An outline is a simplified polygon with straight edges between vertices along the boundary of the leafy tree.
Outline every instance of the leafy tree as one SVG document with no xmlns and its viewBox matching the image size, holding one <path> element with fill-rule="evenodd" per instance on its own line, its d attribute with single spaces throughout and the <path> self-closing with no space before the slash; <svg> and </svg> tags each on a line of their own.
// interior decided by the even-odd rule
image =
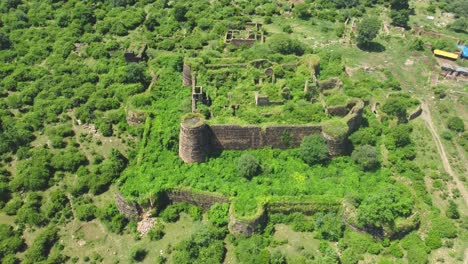
<svg viewBox="0 0 468 264">
<path fill-rule="evenodd" d="M 320 239 L 321 238 L 332 241 L 338 241 L 343 235 L 345 227 L 340 217 L 333 213 L 318 213 L 315 217 L 315 228 L 318 234 Z"/>
<path fill-rule="evenodd" d="M 238 245 L 235 250 L 237 260 L 241 263 L 251 264 L 262 263 L 268 263 L 270 258 L 270 253 L 266 248 L 268 245 L 268 241 L 261 236 L 257 235 L 253 235 L 253 236 L 247 239 L 242 239 L 238 241 Z"/>
<path fill-rule="evenodd" d="M 390 14 L 390 16 L 392 20 L 391 24 L 395 26 L 399 26 L 404 28 L 408 28 L 408 25 L 410 13 L 411 11 L 407 9 L 403 9 L 399 10 L 392 10 Z"/>
<path fill-rule="evenodd" d="M 391 0 L 390 3 L 391 9 L 398 10 L 405 9 L 409 9 L 409 1 L 407 0 Z"/>
<path fill-rule="evenodd" d="M 176 246 L 172 258 L 172 263 L 192 263 L 196 264 L 209 263 L 221 263 L 225 253 L 224 243 L 223 242 L 224 234 L 213 228 L 203 226 L 187 240 L 183 241 Z"/>
<path fill-rule="evenodd" d="M 87 163 L 87 159 L 85 155 L 79 150 L 75 148 L 71 147 L 68 147 L 65 151 L 61 151 L 55 155 L 54 156 L 51 161 L 51 165 L 57 170 L 62 170 L 68 172 L 76 172 L 79 166 L 88 164 Z"/>
<path fill-rule="evenodd" d="M 287 55 L 288 54 L 294 54 L 300 56 L 304 54 L 305 50 L 304 45 L 303 47 L 302 43 L 295 39 L 291 39 L 288 35 L 284 34 L 279 34 L 272 36 L 269 41 L 269 44 L 271 48 L 274 52 L 276 52 Z"/>
<path fill-rule="evenodd" d="M 376 168 L 377 168 L 378 164 L 379 164 L 377 151 L 376 151 L 375 147 L 368 145 L 362 145 L 364 146 L 359 146 L 353 151 L 352 155 L 352 159 L 364 170 L 372 170 Z"/>
<path fill-rule="evenodd" d="M 223 227 L 227 226 L 229 220 L 228 218 L 229 208 L 229 204 L 223 203 L 224 204 L 215 203 L 210 209 L 208 212 L 208 218 L 212 224 L 218 227 Z"/>
<path fill-rule="evenodd" d="M 59 191 L 54 191 L 50 194 L 48 203 L 46 203 L 43 207 L 44 215 L 48 218 L 50 219 L 55 218 L 59 218 L 58 216 L 64 215 L 62 216 L 67 217 L 71 216 L 71 210 L 69 204 L 68 197 L 64 194 L 63 190 L 57 190 Z"/>
<path fill-rule="evenodd" d="M 4 34 L 6 33 L 0 32 L 0 50 L 2 50 L 9 49 L 11 45 L 10 39 L 9 39 L 8 35 Z"/>
<path fill-rule="evenodd" d="M 17 175 L 13 179 L 10 184 L 11 187 L 16 190 L 21 189 L 26 190 L 30 190 L 35 191 L 44 189 L 49 186 L 49 180 L 51 176 L 51 169 L 49 165 L 50 159 L 50 153 L 44 149 L 34 151 L 32 155 L 35 158 L 30 158 L 26 160 L 20 161 L 18 165 Z"/>
<path fill-rule="evenodd" d="M 173 13 L 175 20 L 179 22 L 183 22 L 187 20 L 186 13 L 187 15 L 188 10 L 186 6 L 180 5 L 176 5 L 173 10 Z"/>
<path fill-rule="evenodd" d="M 12 227 L 8 225 L 2 224 L 0 224 L 0 259 L 6 260 L 5 259 L 5 257 L 9 255 L 14 255 L 15 253 L 20 251 L 24 245 L 24 241 L 21 237 L 21 233 L 17 231 L 14 231 Z"/>
<path fill-rule="evenodd" d="M 149 15 L 146 20 L 145 19 L 144 25 L 149 31 L 153 31 L 156 27 L 160 25 L 156 16 L 154 15 Z"/>
<path fill-rule="evenodd" d="M 411 50 L 422 51 L 424 51 L 424 42 L 419 38 L 415 39 L 412 43 L 411 41 L 410 48 Z"/>
<path fill-rule="evenodd" d="M 464 128 L 464 124 L 463 120 L 460 117 L 454 116 L 455 117 L 450 117 L 447 122 L 447 127 L 452 130 L 458 132 L 462 132 L 466 129 Z"/>
<path fill-rule="evenodd" d="M 20 196 L 16 196 L 14 197 L 8 201 L 3 209 L 4 212 L 8 215 L 16 215 L 18 210 L 23 205 L 23 201 Z"/>
<path fill-rule="evenodd" d="M 458 207 L 456 203 L 452 200 L 449 201 L 449 206 L 448 206 L 446 214 L 447 216 L 448 217 L 452 219 L 458 219 L 460 216 L 458 209 Z"/>
<path fill-rule="evenodd" d="M 374 17 L 368 17 L 363 19 L 359 25 L 358 25 L 356 38 L 358 46 L 360 46 L 368 48 L 374 39 L 376 38 L 379 31 L 381 27 L 381 22 L 378 18 Z"/>
<path fill-rule="evenodd" d="M 114 204 L 110 204 L 108 207 L 103 210 L 100 214 L 100 219 L 106 226 L 109 230 L 110 231 L 119 234 L 121 234 L 128 222 L 128 220 L 122 215 L 119 212 Z"/>
<path fill-rule="evenodd" d="M 442 247 L 442 240 L 439 234 L 437 233 L 432 230 L 430 231 L 429 231 L 425 240 L 425 244 L 432 250 Z"/>
<path fill-rule="evenodd" d="M 145 259 L 148 252 L 146 249 L 136 248 L 132 250 L 131 249 L 130 255 L 131 259 L 138 262 L 142 262 Z"/>
<path fill-rule="evenodd" d="M 310 18 L 311 16 L 311 14 L 309 10 L 309 5 L 305 3 L 299 3 L 294 6 L 293 12 L 295 16 L 301 19 L 306 20 Z"/>
<path fill-rule="evenodd" d="M 76 207 L 76 215 L 79 220 L 84 221 L 90 221 L 96 218 L 97 211 L 98 211 L 96 206 L 92 204 L 81 204 L 77 206 Z"/>
<path fill-rule="evenodd" d="M 43 231 L 37 236 L 32 244 L 26 252 L 25 257 L 25 263 L 36 263 L 47 260 L 47 256 L 48 256 L 51 249 L 59 239 L 58 233 L 58 229 L 54 226 L 50 226 Z"/>
<path fill-rule="evenodd" d="M 449 26 L 450 29 L 456 32 L 464 33 L 468 33 L 468 18 L 460 18 L 456 20 L 450 25 Z"/>
<path fill-rule="evenodd" d="M 165 227 L 163 224 L 159 223 L 158 222 L 148 233 L 148 235 L 151 241 L 157 241 L 163 238 L 165 234 L 165 230 L 164 232 Z"/>
<path fill-rule="evenodd" d="M 397 217 L 402 217 L 409 216 L 412 210 L 413 202 L 410 196 L 401 189 L 398 189 L 394 187 L 389 187 L 378 191 L 379 192 L 366 196 L 358 208 L 358 220 L 361 225 L 373 227 L 381 227 L 386 224 L 392 224 Z"/>
<path fill-rule="evenodd" d="M 271 255 L 269 262 L 269 264 L 286 264 L 288 263 L 286 257 L 279 251 L 274 251 Z"/>
<path fill-rule="evenodd" d="M 244 154 L 239 158 L 238 163 L 238 171 L 241 176 L 245 178 L 250 179 L 255 176 L 259 174 L 261 170 L 260 165 L 258 161 L 253 155 L 249 154 Z"/>
<path fill-rule="evenodd" d="M 367 127 L 365 128 L 361 128 L 352 134 L 349 138 L 354 145 L 371 145 L 375 146 L 377 142 L 377 137 L 378 137 L 377 133 L 373 128 Z"/>
<path fill-rule="evenodd" d="M 329 158 L 329 154 L 327 145 L 325 140 L 319 135 L 310 135 L 312 136 L 305 137 L 302 142 L 300 148 L 300 156 L 307 164 L 312 165 L 325 162 Z"/>
<path fill-rule="evenodd" d="M 392 128 L 389 134 L 389 138 L 393 140 L 393 144 L 388 146 L 389 147 L 394 148 L 395 146 L 397 147 L 401 147 L 409 145 L 411 143 L 411 139 L 410 135 L 412 130 L 411 126 L 410 126 L 406 124 L 401 124 Z"/>
<path fill-rule="evenodd" d="M 40 209 L 42 202 L 42 197 L 38 194 L 33 192 L 28 194 L 26 198 L 26 202 L 24 204 L 17 212 L 17 216 L 16 221 L 20 223 L 27 224 L 31 226 L 41 226 L 46 224 L 47 220 L 42 213 Z"/>
<path fill-rule="evenodd" d="M 401 121 L 406 120 L 407 110 L 407 106 L 405 102 L 399 98 L 397 97 L 391 97 L 386 100 L 386 101 L 382 108 L 383 111 L 388 114 L 396 117 Z"/>
</svg>

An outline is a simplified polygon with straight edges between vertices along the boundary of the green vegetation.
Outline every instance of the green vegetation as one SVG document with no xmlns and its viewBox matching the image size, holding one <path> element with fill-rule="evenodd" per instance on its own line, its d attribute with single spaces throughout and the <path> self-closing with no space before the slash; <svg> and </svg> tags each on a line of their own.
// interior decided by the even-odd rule
<svg viewBox="0 0 468 264">
<path fill-rule="evenodd" d="M 260 165 L 255 157 L 250 154 L 244 154 L 239 158 L 238 163 L 238 171 L 239 175 L 245 178 L 250 179 L 254 176 L 256 176 L 260 171 L 261 170 Z"/>
<path fill-rule="evenodd" d="M 381 21 L 377 20 L 379 19 L 375 17 L 370 17 L 362 20 L 362 22 L 358 25 L 357 38 L 356 36 L 357 43 L 358 45 L 369 49 L 370 45 L 377 35 L 379 30 L 380 30 L 381 25 Z"/>
<path fill-rule="evenodd" d="M 300 148 L 300 155 L 304 162 L 310 165 L 321 163 L 328 159 L 328 148 L 325 141 L 321 136 L 317 135 L 313 135 L 304 138 L 303 142 Z"/>
<path fill-rule="evenodd" d="M 430 51 L 436 49 L 457 52 L 456 41 L 467 41 L 468 7 L 464 0 L 381 1 L 347 0 L 283 1 L 186 1 L 145 0 L 71 1 L 7 0 L 0 2 L 0 263 L 115 263 L 119 262 L 198 263 L 461 263 L 466 246 L 467 228 L 465 196 L 460 186 L 466 185 L 465 167 L 468 145 L 465 87 L 463 83 L 439 76 L 439 66 Z M 273 125 L 320 125 L 322 134 L 305 137 L 299 148 L 222 151 L 199 164 L 185 164 L 178 157 L 180 120 L 193 116 L 204 117 L 195 126 L 206 120 L 207 124 L 257 125 L 263 128 Z M 440 134 L 447 158 L 461 185 L 446 174 L 426 125 L 427 117 L 408 120 L 408 116 L 420 107 L 424 101 L 432 113 L 434 130 Z M 141 226 L 121 213 L 114 202 L 117 191 L 127 200 L 140 204 L 146 222 L 156 224 L 139 234 Z M 203 209 L 187 202 L 171 204 L 165 192 L 179 188 L 225 201 L 206 208 L 211 198 L 193 198 Z M 191 87 L 182 86 L 182 71 L 187 64 L 204 92 L 195 112 L 191 113 Z M 265 215 L 251 237 L 229 234 L 231 217 L 248 222 L 261 216 Z M 238 46 L 222 42 L 228 29 L 240 30 L 238 36 L 263 35 L 266 41 Z M 364 106 L 361 126 L 351 133 L 352 119 L 339 111 L 361 102 Z M 331 158 L 327 144 L 331 140 L 343 140 L 350 155 Z M 280 139 L 288 147 L 294 138 L 285 132 Z M 409 29 L 416 25 L 424 29 L 419 37 Z M 255 94 L 269 102 L 256 106 Z M 264 23 L 258 29 L 246 22 Z M 142 46 L 147 49 L 139 58 Z"/>
</svg>

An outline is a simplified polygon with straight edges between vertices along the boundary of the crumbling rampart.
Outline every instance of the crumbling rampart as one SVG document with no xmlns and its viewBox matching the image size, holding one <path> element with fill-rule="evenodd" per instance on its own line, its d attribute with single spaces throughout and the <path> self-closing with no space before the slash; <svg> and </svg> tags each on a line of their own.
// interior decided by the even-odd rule
<svg viewBox="0 0 468 264">
<path fill-rule="evenodd" d="M 216 203 L 229 203 L 229 199 L 225 197 L 218 194 L 212 193 L 195 192 L 189 189 L 174 189 L 166 192 L 169 203 L 175 203 L 186 202 L 193 205 L 197 206 L 206 211 L 212 206 Z"/>
<path fill-rule="evenodd" d="M 344 118 L 344 126 L 347 126 L 345 133 L 338 136 L 323 131 L 323 125 L 273 125 L 264 127 L 258 126 L 218 125 L 207 125 L 202 117 L 197 115 L 191 115 L 186 117 L 181 124 L 179 139 L 179 155 L 183 161 L 189 163 L 200 162 L 204 162 L 209 155 L 225 150 L 236 150 L 257 149 L 267 147 L 278 148 L 283 149 L 300 146 L 304 137 L 314 134 L 321 134 L 326 140 L 329 148 L 330 156 L 336 156 L 346 154 L 348 142 L 347 136 L 358 128 L 361 122 L 363 102 L 359 101 L 352 108 Z"/>
</svg>

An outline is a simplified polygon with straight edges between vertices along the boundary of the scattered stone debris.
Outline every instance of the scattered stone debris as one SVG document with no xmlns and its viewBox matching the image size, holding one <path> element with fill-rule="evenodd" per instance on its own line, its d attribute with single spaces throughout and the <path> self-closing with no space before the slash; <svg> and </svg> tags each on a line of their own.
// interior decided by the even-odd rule
<svg viewBox="0 0 468 264">
<path fill-rule="evenodd" d="M 87 133 L 95 134 L 99 131 L 98 130 L 95 126 L 94 124 L 84 124 L 81 126 L 89 132 Z"/>
<path fill-rule="evenodd" d="M 142 219 L 137 225 L 137 229 L 140 234 L 143 235 L 147 234 L 156 223 L 156 219 L 153 217 L 151 217 L 151 213 L 149 212 L 145 212 L 142 217 Z"/>
<path fill-rule="evenodd" d="M 410 59 L 407 59 L 405 63 L 405 66 L 412 66 L 414 63 L 414 61 Z"/>
</svg>

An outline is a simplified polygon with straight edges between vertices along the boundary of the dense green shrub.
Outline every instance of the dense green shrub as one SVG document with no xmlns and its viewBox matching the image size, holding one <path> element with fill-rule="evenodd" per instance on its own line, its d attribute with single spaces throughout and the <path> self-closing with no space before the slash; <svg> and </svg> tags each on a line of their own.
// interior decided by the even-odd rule
<svg viewBox="0 0 468 264">
<path fill-rule="evenodd" d="M 268 43 L 273 51 L 276 52 L 287 55 L 288 54 L 294 54 L 299 56 L 303 54 L 305 50 L 302 44 L 302 43 L 297 40 L 289 38 L 288 35 L 287 35 L 278 34 L 271 37 Z"/>
<path fill-rule="evenodd" d="M 324 162 L 328 159 L 328 148 L 324 139 L 319 135 L 313 135 L 311 136 L 305 137 L 300 147 L 300 156 L 307 164 L 312 165 Z"/>
<path fill-rule="evenodd" d="M 463 132 L 465 128 L 464 127 L 464 123 L 462 119 L 456 116 L 452 117 L 450 117 L 447 122 L 447 127 L 452 130 L 458 132 Z"/>
<path fill-rule="evenodd" d="M 165 230 L 164 232 L 165 227 L 163 224 L 159 223 L 152 228 L 151 229 L 148 233 L 148 237 L 149 237 L 151 241 L 157 241 L 163 238 L 165 234 Z"/>
<path fill-rule="evenodd" d="M 24 244 L 24 242 L 19 231 L 14 231 L 12 227 L 8 225 L 2 224 L 0 224 L 0 259 L 6 260 L 5 259 L 9 256 L 13 256 L 14 258 L 14 254 L 18 252 L 23 248 Z"/>
<path fill-rule="evenodd" d="M 388 187 L 380 190 L 376 193 L 367 195 L 359 206 L 358 209 L 358 220 L 361 225 L 375 227 L 381 227 L 385 224 L 390 224 L 391 226 L 397 217 L 408 217 L 412 211 L 413 201 L 408 192 L 401 187 L 400 188 Z"/>
<path fill-rule="evenodd" d="M 98 211 L 96 206 L 92 204 L 80 204 L 75 207 L 76 215 L 77 218 L 82 221 L 90 221 L 96 218 L 97 211 Z"/>
<path fill-rule="evenodd" d="M 382 23 L 378 18 L 374 17 L 367 17 L 369 18 L 364 18 L 360 23 L 357 28 L 356 39 L 358 46 L 367 47 L 369 47 L 372 41 L 374 40 L 378 33 L 380 29 Z"/>
<path fill-rule="evenodd" d="M 229 212 L 229 204 L 225 203 L 222 204 L 216 203 L 209 209 L 208 214 L 208 218 L 210 222 L 214 225 L 218 227 L 223 227 L 227 226 L 229 220 L 228 216 Z"/>
<path fill-rule="evenodd" d="M 377 151 L 376 151 L 375 147 L 368 145 L 362 145 L 364 146 L 359 146 L 353 151 L 352 155 L 352 159 L 364 170 L 372 170 L 377 168 L 379 164 Z"/>
<path fill-rule="evenodd" d="M 114 204 L 112 204 L 100 212 L 99 218 L 106 226 L 111 232 L 118 233 L 118 234 L 122 233 L 124 229 L 128 223 L 128 220 L 122 215 L 119 212 Z"/>
<path fill-rule="evenodd" d="M 28 249 L 25 254 L 25 263 L 36 263 L 47 260 L 47 258 L 51 249 L 59 239 L 58 233 L 58 229 L 54 226 L 50 226 L 43 231 L 35 238 L 33 243 Z"/>
<path fill-rule="evenodd" d="M 258 161 L 253 155 L 249 154 L 244 154 L 239 158 L 238 163 L 238 171 L 240 175 L 241 176 L 245 178 L 250 179 L 255 176 L 259 174 L 261 170 L 260 165 Z"/>
<path fill-rule="evenodd" d="M 141 262 L 145 259 L 147 254 L 148 254 L 148 251 L 145 249 L 137 248 L 135 248 L 131 250 L 130 254 L 130 258 L 135 261 L 137 262 Z"/>
<path fill-rule="evenodd" d="M 192 263 L 196 264 L 207 263 L 221 263 L 224 257 L 225 253 L 224 242 L 223 244 L 224 234 L 214 229 L 203 226 L 198 230 L 188 239 L 181 242 L 175 246 L 172 256 L 172 263 Z"/>
</svg>

